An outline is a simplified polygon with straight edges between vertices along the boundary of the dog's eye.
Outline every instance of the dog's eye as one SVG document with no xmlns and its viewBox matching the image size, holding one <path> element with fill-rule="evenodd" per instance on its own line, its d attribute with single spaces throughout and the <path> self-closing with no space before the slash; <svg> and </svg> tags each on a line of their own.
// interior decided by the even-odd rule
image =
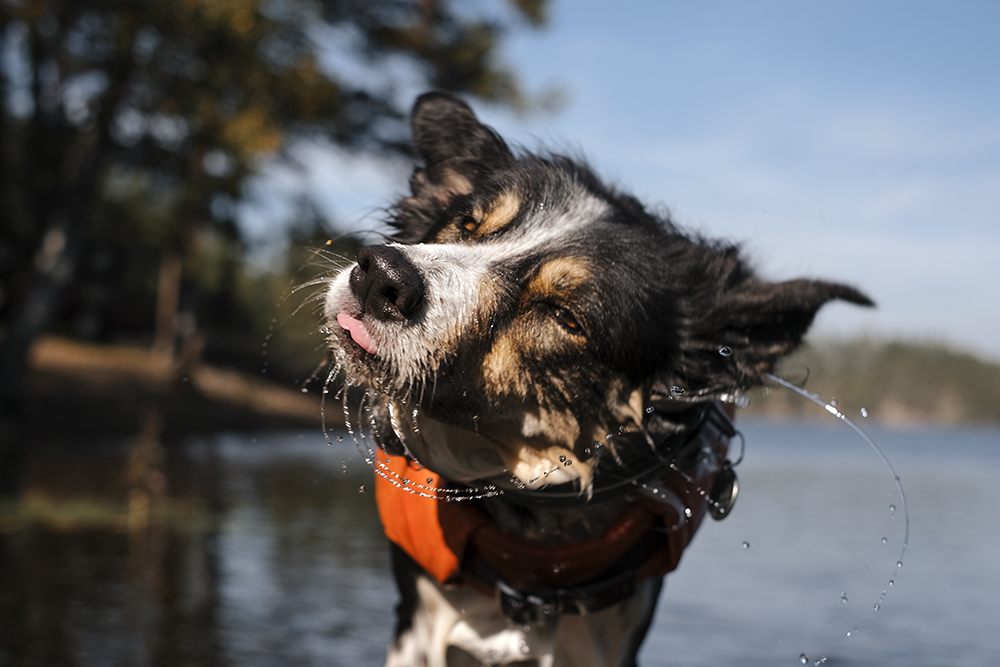
<svg viewBox="0 0 1000 667">
<path fill-rule="evenodd" d="M 568 331 L 575 334 L 584 334 L 584 328 L 573 312 L 565 308 L 559 307 L 555 307 L 553 313 L 560 324 Z"/>
<path fill-rule="evenodd" d="M 467 233 L 471 233 L 476 231 L 480 225 L 480 222 L 471 215 L 466 214 L 459 217 L 457 221 L 458 226 Z"/>
</svg>

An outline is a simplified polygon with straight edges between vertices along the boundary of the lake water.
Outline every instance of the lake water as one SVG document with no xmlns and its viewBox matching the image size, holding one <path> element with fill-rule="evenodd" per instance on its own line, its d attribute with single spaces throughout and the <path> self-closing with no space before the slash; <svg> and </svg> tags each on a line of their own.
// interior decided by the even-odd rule
<svg viewBox="0 0 1000 667">
<path fill-rule="evenodd" d="M 83 448 L 37 447 L 21 463 L 16 498 L 0 499 L 0 666 L 55 665 L 345 665 L 381 665 L 391 632 L 396 595 L 389 572 L 386 544 L 374 510 L 371 475 L 348 441 L 327 446 L 319 433 L 220 436 L 187 440 L 145 464 L 163 483 L 151 497 L 146 522 L 129 526 L 123 499 L 129 488 L 128 442 Z M 901 475 L 910 514 L 909 542 L 901 568 L 897 568 L 905 526 L 901 498 L 877 455 L 844 425 L 834 422 L 785 423 L 740 419 L 748 446 L 739 472 L 742 492 L 732 516 L 721 522 L 706 521 L 666 588 L 641 656 L 643 666 L 798 665 L 802 658 L 828 665 L 984 666 L 1000 664 L 1000 429 L 934 428 L 887 429 L 861 419 Z"/>
</svg>

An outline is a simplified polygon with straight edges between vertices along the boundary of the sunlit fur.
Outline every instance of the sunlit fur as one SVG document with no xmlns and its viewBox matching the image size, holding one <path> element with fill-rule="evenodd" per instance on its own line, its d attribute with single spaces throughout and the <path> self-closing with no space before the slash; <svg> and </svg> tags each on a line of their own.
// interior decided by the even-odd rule
<svg viewBox="0 0 1000 667">
<path fill-rule="evenodd" d="M 573 481 L 584 503 L 593 485 L 599 451 L 616 458 L 614 434 L 639 433 L 643 448 L 682 428 L 679 415 L 692 406 L 737 395 L 760 382 L 779 359 L 799 344 L 819 308 L 832 298 L 870 305 L 866 296 L 847 286 L 808 279 L 774 283 L 757 278 L 735 245 L 682 232 L 666 215 L 655 215 L 633 198 L 602 183 L 587 166 L 561 156 L 515 153 L 461 101 L 443 94 L 428 94 L 418 100 L 412 116 L 413 142 L 419 162 L 410 181 L 411 193 L 392 208 L 393 238 L 377 254 L 384 266 L 350 266 L 330 281 L 325 300 L 330 346 L 349 383 L 373 389 L 380 398 L 371 401 L 382 445 L 394 454 L 405 453 L 453 482 L 536 488 Z M 489 506 L 495 518 L 513 517 L 504 528 L 556 539 L 602 531 L 623 507 L 618 503 L 590 513 L 588 523 L 551 513 L 509 513 L 501 502 Z M 411 626 L 402 623 L 395 654 L 398 664 L 438 664 L 448 646 L 426 647 L 427 637 L 415 636 Z M 453 641 L 485 664 L 490 641 L 507 642 L 483 625 L 474 629 L 479 642 Z M 451 594 L 439 588 L 424 595 L 414 613 Z M 444 623 L 456 634 L 472 621 L 426 619 L 427 624 Z M 368 288 L 377 281 L 378 308 L 372 311 Z M 649 617 L 652 604 L 645 600 L 635 618 Z M 423 662 L 399 657 L 410 651 L 421 652 Z M 611 650 L 608 664 L 629 659 Z M 570 649 L 549 647 L 548 657 Z M 339 316 L 355 333 L 338 326 Z"/>
<path fill-rule="evenodd" d="M 395 245 L 422 276 L 427 290 L 419 311 L 401 322 L 368 317 L 350 289 L 348 268 L 331 282 L 326 301 L 334 351 L 352 383 L 375 387 L 406 412 L 418 406 L 421 420 L 440 423 L 441 441 L 428 444 L 427 465 L 438 459 L 444 474 L 459 481 L 509 473 L 530 487 L 577 478 L 587 487 L 591 468 L 583 451 L 620 428 L 642 428 L 642 407 L 664 396 L 679 403 L 733 395 L 759 382 L 776 360 L 796 346 L 820 306 L 834 297 L 867 304 L 866 297 L 846 286 L 815 281 L 765 282 L 756 278 L 732 245 L 685 235 L 668 219 L 654 216 L 632 198 L 606 187 L 584 166 L 561 157 L 515 156 L 499 137 L 476 121 L 466 106 L 447 97 L 430 96 L 417 105 L 413 121 L 416 147 L 426 162 L 412 177 L 413 195 L 398 202 L 392 223 L 397 229 Z M 367 354 L 334 322 L 341 312 L 360 319 L 379 353 Z M 466 467 L 460 455 L 442 453 L 442 448 L 467 449 L 474 444 L 497 453 L 486 470 Z M 718 354 L 723 345 L 734 351 L 729 357 Z M 560 466 L 560 457 L 568 457 L 576 465 Z"/>
</svg>

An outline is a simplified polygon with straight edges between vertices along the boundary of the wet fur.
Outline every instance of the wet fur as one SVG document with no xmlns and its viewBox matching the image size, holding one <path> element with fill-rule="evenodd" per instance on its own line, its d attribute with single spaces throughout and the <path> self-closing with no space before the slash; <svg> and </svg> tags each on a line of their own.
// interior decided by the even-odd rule
<svg viewBox="0 0 1000 667">
<path fill-rule="evenodd" d="M 798 345 L 821 305 L 835 298 L 870 306 L 870 299 L 851 287 L 812 279 L 772 283 L 758 278 L 732 243 L 708 240 L 682 231 L 668 217 L 651 213 L 637 200 L 602 183 L 585 164 L 555 155 L 516 154 L 459 99 L 433 92 L 418 99 L 412 117 L 413 142 L 420 162 L 410 181 L 411 194 L 396 204 L 390 222 L 396 232 L 388 245 L 359 254 L 359 263 L 331 280 L 325 303 L 328 320 L 357 322 L 375 353 L 365 350 L 350 331 L 332 325 L 331 347 L 349 382 L 376 390 L 382 398 L 374 402 L 382 445 L 395 454 L 407 453 L 452 482 L 538 489 L 554 483 L 574 482 L 580 493 L 580 506 L 571 511 L 515 508 L 496 498 L 482 504 L 504 528 L 539 541 L 557 543 L 601 535 L 629 499 L 588 506 L 586 499 L 602 456 L 618 457 L 611 434 L 640 433 L 628 442 L 653 442 L 683 427 L 681 416 L 694 405 L 729 399 L 758 384 L 775 363 Z M 441 588 L 396 549 L 397 576 L 404 594 L 398 636 L 389 664 L 452 665 L 460 654 L 435 638 L 429 607 L 452 610 L 436 620 L 480 637 L 471 649 L 465 639 L 452 642 L 479 663 L 509 661 L 518 641 L 532 641 L 528 657 L 545 664 L 631 664 L 650 618 L 660 583 L 651 584 L 598 619 L 577 617 L 545 630 L 508 637 L 492 600 L 473 591 Z M 619 646 L 592 647 L 589 659 L 565 653 L 583 636 L 599 637 L 621 621 Z M 558 627 L 574 628 L 569 638 Z"/>
</svg>

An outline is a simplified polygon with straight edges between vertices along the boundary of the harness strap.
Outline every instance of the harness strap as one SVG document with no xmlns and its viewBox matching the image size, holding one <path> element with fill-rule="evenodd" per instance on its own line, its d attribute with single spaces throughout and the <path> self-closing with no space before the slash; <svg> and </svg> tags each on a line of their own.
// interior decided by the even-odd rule
<svg viewBox="0 0 1000 667">
<path fill-rule="evenodd" d="M 489 517 L 466 502 L 447 502 L 442 499 L 415 494 L 378 473 L 375 477 L 375 495 L 378 512 L 387 538 L 400 547 L 441 584 L 454 579 L 460 573 L 461 562 L 471 534 L 478 528 L 492 522 Z M 391 456 L 380 450 L 376 450 L 376 455 L 382 465 L 398 480 L 428 479 L 427 486 L 438 488 L 441 483 L 440 476 L 427 469 L 418 469 L 416 464 L 403 456 Z"/>
<path fill-rule="evenodd" d="M 709 507 L 708 492 L 723 463 L 729 433 L 715 428 L 703 445 L 712 456 L 698 456 L 693 468 L 682 475 L 672 471 L 646 484 L 656 488 L 630 506 L 606 533 L 597 539 L 555 546 L 542 546 L 501 531 L 490 517 L 469 502 L 459 502 L 411 493 L 403 480 L 428 479 L 427 486 L 441 488 L 441 477 L 402 456 L 391 456 L 376 450 L 381 465 L 387 468 L 396 482 L 376 474 L 374 495 L 387 538 L 400 547 L 440 583 L 463 581 L 489 595 L 498 594 L 505 614 L 517 623 L 559 613 L 587 613 L 599 610 L 632 594 L 636 582 L 650 576 L 661 577 L 675 569 Z"/>
</svg>

